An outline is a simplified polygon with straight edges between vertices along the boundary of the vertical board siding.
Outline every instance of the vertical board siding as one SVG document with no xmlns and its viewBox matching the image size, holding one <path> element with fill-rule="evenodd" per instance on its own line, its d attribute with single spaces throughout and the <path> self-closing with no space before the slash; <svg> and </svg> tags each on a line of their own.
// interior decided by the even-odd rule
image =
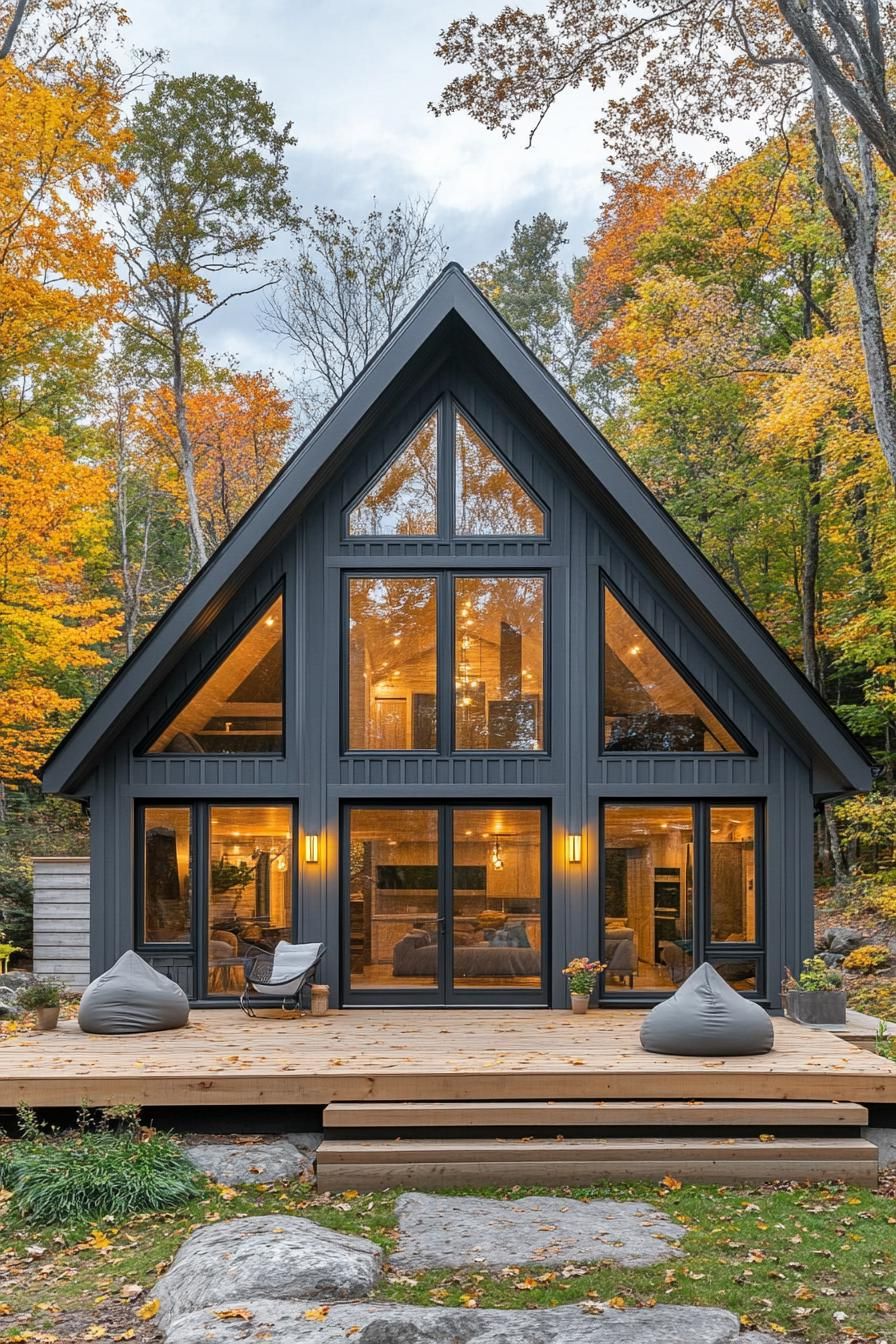
<svg viewBox="0 0 896 1344">
<path fill-rule="evenodd" d="M 93 894 L 91 961 L 94 974 L 108 966 L 134 939 L 133 826 L 135 800 L 189 798 L 288 800 L 298 803 L 298 931 L 301 941 L 325 940 L 329 950 L 323 971 L 335 1001 L 340 971 L 340 814 L 347 800 L 538 800 L 548 806 L 552 868 L 550 932 L 553 1003 L 566 1001 L 561 969 L 570 956 L 598 951 L 598 813 L 602 798 L 743 798 L 764 802 L 767 816 L 768 984 L 773 1004 L 784 963 L 794 965 L 811 949 L 811 775 L 806 755 L 731 663 L 674 582 L 651 570 L 638 544 L 614 518 L 606 500 L 566 468 L 559 451 L 537 440 L 525 413 L 504 401 L 463 353 L 449 351 L 441 361 L 407 378 L 386 408 L 298 510 L 294 524 L 192 646 L 101 762 L 91 783 Z M 511 566 L 515 560 L 549 574 L 549 751 L 529 757 L 504 754 L 366 755 L 342 752 L 340 717 L 342 570 Z M 348 539 L 342 534 L 345 511 L 446 392 L 479 425 L 549 512 L 546 539 Z M 602 574 L 612 580 L 647 626 L 660 636 L 755 749 L 755 757 L 601 755 L 598 694 L 598 602 Z M 139 757 L 136 751 L 266 596 L 282 582 L 285 602 L 285 754 L 281 757 Z M 187 988 L 192 974 L 181 958 L 153 962 Z M 583 863 L 567 865 L 565 838 L 570 831 L 583 834 Z M 322 838 L 318 865 L 303 863 L 303 835 L 311 831 Z"/>
<path fill-rule="evenodd" d="M 34 897 L 33 910 L 33 965 L 35 974 L 52 977 L 70 988 L 83 989 L 90 980 L 90 859 L 86 857 L 36 857 L 32 860 Z"/>
</svg>

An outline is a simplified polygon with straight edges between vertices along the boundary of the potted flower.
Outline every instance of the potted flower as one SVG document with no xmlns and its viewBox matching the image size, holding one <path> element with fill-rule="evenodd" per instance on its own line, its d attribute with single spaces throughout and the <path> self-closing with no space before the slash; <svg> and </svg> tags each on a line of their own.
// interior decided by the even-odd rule
<svg viewBox="0 0 896 1344">
<path fill-rule="evenodd" d="M 572 1009 L 574 1014 L 583 1014 L 587 1012 L 592 994 L 600 975 L 606 968 L 606 964 L 599 961 L 593 961 L 585 957 L 572 959 L 562 973 L 568 977 Z"/>
<path fill-rule="evenodd" d="M 20 990 L 17 996 L 18 1005 L 26 1011 L 35 1011 L 37 1029 L 43 1031 L 54 1030 L 58 1023 L 60 1004 L 60 986 L 53 981 L 39 981 Z"/>
<path fill-rule="evenodd" d="M 813 956 L 803 961 L 803 969 L 797 979 L 788 971 L 783 987 L 785 1010 L 788 1016 L 795 1021 L 816 1025 L 846 1025 L 846 993 L 843 987 L 843 978 L 840 971 L 828 966 L 820 956 Z"/>
</svg>

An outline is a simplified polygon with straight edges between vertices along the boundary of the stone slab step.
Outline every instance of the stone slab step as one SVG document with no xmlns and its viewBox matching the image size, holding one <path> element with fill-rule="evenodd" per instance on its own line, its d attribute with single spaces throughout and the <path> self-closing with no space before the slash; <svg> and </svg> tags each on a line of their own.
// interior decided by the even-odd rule
<svg viewBox="0 0 896 1344">
<path fill-rule="evenodd" d="M 656 1129 L 661 1133 L 667 1127 L 757 1127 L 774 1132 L 786 1128 L 865 1127 L 868 1123 L 867 1107 L 849 1102 L 730 1101 L 574 1101 L 520 1102 L 414 1102 L 386 1103 L 332 1102 L 324 1110 L 324 1125 L 327 1132 L 339 1129 L 404 1131 L 431 1128 L 447 1130 L 460 1128 L 503 1129 L 547 1129 L 557 1133 L 569 1128 L 635 1127 Z"/>
<path fill-rule="evenodd" d="M 724 1184 L 765 1180 L 845 1180 L 852 1184 L 872 1186 L 877 1182 L 878 1156 L 876 1145 L 858 1138 L 774 1138 L 764 1142 L 758 1138 L 632 1138 L 392 1140 L 325 1140 L 317 1154 L 318 1189 L 334 1191 L 347 1189 L 370 1190 L 403 1187 L 421 1190 L 482 1185 L 577 1185 L 604 1179 L 617 1180 L 660 1179 L 666 1175 L 694 1183 Z"/>
</svg>

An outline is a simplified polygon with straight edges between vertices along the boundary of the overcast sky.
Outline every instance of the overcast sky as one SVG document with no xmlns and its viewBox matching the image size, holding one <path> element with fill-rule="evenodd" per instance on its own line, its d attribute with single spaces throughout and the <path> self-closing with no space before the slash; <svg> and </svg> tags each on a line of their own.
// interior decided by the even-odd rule
<svg viewBox="0 0 896 1344">
<path fill-rule="evenodd" d="M 451 19 L 471 10 L 470 0 L 252 0 L 128 0 L 132 39 L 139 46 L 166 48 L 172 72 L 229 73 L 254 80 L 285 122 L 291 119 L 298 142 L 289 155 L 292 190 L 304 208 L 326 203 L 351 216 L 364 215 L 375 197 L 386 208 L 405 197 L 437 192 L 436 212 L 453 259 L 466 266 L 490 257 L 508 240 L 514 221 L 544 210 L 569 222 L 569 235 L 578 251 L 594 220 L 603 191 L 601 146 L 592 129 L 596 107 L 589 93 L 573 94 L 561 100 L 528 150 L 524 134 L 505 140 L 461 115 L 436 119 L 426 108 L 447 80 L 446 68 L 432 54 L 439 32 Z M 205 339 L 216 352 L 236 354 L 245 367 L 276 367 L 286 373 L 286 354 L 257 324 L 254 299 L 229 308 Z M 479 15 L 491 15 L 499 5 L 477 2 L 472 6 Z"/>
</svg>

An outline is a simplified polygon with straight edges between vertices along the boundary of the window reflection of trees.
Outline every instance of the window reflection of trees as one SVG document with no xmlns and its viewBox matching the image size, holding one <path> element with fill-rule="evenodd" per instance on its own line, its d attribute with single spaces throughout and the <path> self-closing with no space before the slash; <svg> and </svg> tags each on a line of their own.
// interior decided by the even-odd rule
<svg viewBox="0 0 896 1344">
<path fill-rule="evenodd" d="M 462 414 L 456 416 L 455 520 L 457 535 L 540 536 L 545 533 L 545 519 L 542 511 Z"/>
<path fill-rule="evenodd" d="M 438 418 L 434 413 L 416 433 L 407 445 L 374 483 L 349 516 L 349 534 L 356 536 L 396 535 L 427 536 L 437 534 Z"/>
</svg>

